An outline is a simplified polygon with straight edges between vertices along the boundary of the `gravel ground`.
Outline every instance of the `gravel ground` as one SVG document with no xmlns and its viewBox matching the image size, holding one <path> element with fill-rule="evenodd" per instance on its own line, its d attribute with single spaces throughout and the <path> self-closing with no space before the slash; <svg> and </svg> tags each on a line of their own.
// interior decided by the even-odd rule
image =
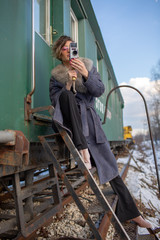
<svg viewBox="0 0 160 240">
<path fill-rule="evenodd" d="M 88 225 L 85 221 L 81 213 L 75 203 L 74 202 L 64 206 L 64 210 L 62 214 L 59 216 L 54 216 L 53 219 L 52 223 L 48 226 L 42 228 L 37 231 L 37 235 L 36 240 L 50 240 L 66 236 L 69 237 L 79 238 L 86 239 L 94 239 L 94 237 Z M 86 187 L 86 189 L 79 194 L 80 198 L 80 199 L 86 208 L 88 208 L 95 202 L 97 202 L 96 198 L 90 187 Z M 93 222 L 97 225 L 98 225 L 99 221 L 99 214 L 97 213 L 95 214 L 90 214 L 90 216 Z M 111 239 L 114 234 L 114 230 L 112 226 L 111 226 L 106 237 L 107 240 Z M 103 189 L 107 184 L 104 185 L 99 188 Z"/>
<path fill-rule="evenodd" d="M 47 227 L 42 229 L 42 228 L 37 231 L 37 236 L 36 240 L 52 240 L 63 236 L 79 238 L 88 239 L 92 239 L 94 238 L 92 233 L 90 230 L 88 225 L 83 218 L 83 217 L 80 212 L 75 203 L 67 204 L 64 208 L 64 212 L 58 217 L 54 216 L 53 218 L 53 222 Z M 83 204 L 87 207 L 89 207 L 91 203 L 89 202 L 92 201 L 92 202 L 96 201 L 96 198 L 89 187 L 87 187 L 84 191 L 80 193 Z M 136 200 L 137 205 L 143 216 L 150 215 L 154 217 L 155 211 L 155 209 L 149 209 L 145 206 L 141 200 Z M 113 240 L 114 233 L 115 231 L 111 224 L 110 226 L 106 237 L 106 240 Z M 93 221 L 93 222 L 97 222 L 99 218 L 99 214 L 93 214 L 95 215 L 90 215 Z M 121 170 L 124 165 L 123 163 L 118 163 L 119 171 L 121 171 Z M 105 186 L 100 186 L 101 190 Z M 84 198 L 91 200 L 89 201 L 85 200 Z"/>
<path fill-rule="evenodd" d="M 36 239 L 39 240 L 43 239 L 44 240 L 48 240 L 52 239 L 52 237 L 56 238 L 65 236 L 79 238 L 90 239 L 93 235 L 89 228 L 88 224 L 85 221 L 81 213 L 75 203 L 74 202 L 64 206 L 64 210 L 62 214 L 58 216 L 54 216 L 52 222 L 49 226 L 44 228 L 37 231 L 37 235 L 38 235 Z M 85 190 L 80 192 L 79 196 L 81 196 L 80 199 L 85 207 L 88 208 L 96 199 L 92 191 L 88 186 Z M 90 215 L 90 216 L 94 222 L 98 221 L 99 217 L 98 214 Z M 44 236 L 44 231 L 46 232 L 45 237 Z"/>
<path fill-rule="evenodd" d="M 75 203 L 74 202 L 64 206 L 64 210 L 63 213 L 53 217 L 52 223 L 48 226 L 47 227 L 43 227 L 37 230 L 35 240 L 51 240 L 66 236 L 67 237 L 77 238 L 82 239 L 94 239 L 94 237 L 88 225 L 85 221 L 83 217 Z M 80 199 L 85 207 L 88 209 L 93 203 L 97 201 L 95 196 L 90 187 L 85 187 L 87 188 L 79 193 Z M 137 200 L 136 202 L 142 214 L 145 216 L 146 212 L 149 215 L 154 217 L 155 211 L 155 209 L 151 209 L 149 210 L 142 202 Z M 106 240 L 111 240 L 113 239 L 114 231 L 115 233 L 114 229 L 111 224 L 110 226 L 106 237 Z M 95 214 L 90 214 L 90 216 L 95 224 L 98 226 L 99 216 L 98 212 Z M 122 162 L 118 163 L 119 171 L 121 171 L 121 170 L 124 165 Z M 15 211 L 11 210 L 6 214 L 15 214 Z M 0 213 L 7 213 L 3 211 L 5 210 L 0 209 Z M 100 186 L 102 190 L 107 184 Z M 99 185 L 98 180 L 96 176 L 96 180 Z"/>
</svg>

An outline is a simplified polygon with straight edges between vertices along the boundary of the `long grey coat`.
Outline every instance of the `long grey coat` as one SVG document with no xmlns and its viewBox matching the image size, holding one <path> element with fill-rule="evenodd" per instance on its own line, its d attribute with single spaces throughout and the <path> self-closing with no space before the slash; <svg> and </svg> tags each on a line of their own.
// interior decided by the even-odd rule
<svg viewBox="0 0 160 240">
<path fill-rule="evenodd" d="M 83 61 L 89 73 L 87 81 L 84 81 L 83 77 L 78 73 L 76 83 L 76 87 L 77 93 L 75 97 L 78 104 L 79 104 L 81 112 L 81 116 L 83 131 L 83 133 L 86 138 L 89 149 L 97 167 L 100 183 L 103 184 L 113 179 L 119 174 L 115 158 L 112 152 L 111 152 L 109 144 L 105 135 L 102 129 L 101 124 L 100 118 L 96 112 L 94 106 L 95 102 L 95 98 L 101 96 L 104 92 L 105 89 L 99 74 L 94 66 L 92 61 L 88 59 L 81 58 L 81 61 Z M 62 63 L 52 70 L 52 76 L 50 80 L 50 97 L 52 104 L 55 108 L 53 119 L 63 127 L 63 117 L 60 109 L 59 100 L 60 93 L 65 90 L 65 82 L 68 81 L 68 76 L 67 69 Z"/>
</svg>

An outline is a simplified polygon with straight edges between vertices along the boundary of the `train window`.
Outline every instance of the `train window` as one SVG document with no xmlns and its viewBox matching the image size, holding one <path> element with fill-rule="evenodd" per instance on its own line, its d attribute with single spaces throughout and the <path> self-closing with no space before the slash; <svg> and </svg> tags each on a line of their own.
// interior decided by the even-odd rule
<svg viewBox="0 0 160 240">
<path fill-rule="evenodd" d="M 50 0 L 34 0 L 34 17 L 35 27 L 35 31 L 40 34 L 45 41 L 49 44 L 50 44 Z"/>
<path fill-rule="evenodd" d="M 78 43 L 78 21 L 75 14 L 74 13 L 71 7 L 70 11 L 70 15 L 71 27 L 71 36 L 74 41 Z"/>
<path fill-rule="evenodd" d="M 97 58 L 97 64 L 96 65 L 98 73 L 99 71 L 99 62 Z"/>
<path fill-rule="evenodd" d="M 101 78 L 103 78 L 103 65 L 102 60 L 97 60 L 97 67 L 98 71 L 100 74 Z"/>
<path fill-rule="evenodd" d="M 102 51 L 99 44 L 97 40 L 94 42 L 96 42 L 97 48 L 97 70 L 101 75 L 102 77 L 102 69 L 103 71 L 102 62 L 103 56 Z"/>
</svg>

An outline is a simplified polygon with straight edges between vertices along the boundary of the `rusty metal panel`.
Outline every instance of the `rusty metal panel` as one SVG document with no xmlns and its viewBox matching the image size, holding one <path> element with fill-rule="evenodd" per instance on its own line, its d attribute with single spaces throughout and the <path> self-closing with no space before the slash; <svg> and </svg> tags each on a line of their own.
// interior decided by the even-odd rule
<svg viewBox="0 0 160 240">
<path fill-rule="evenodd" d="M 25 225 L 25 218 L 24 214 L 22 198 L 21 193 L 21 189 L 20 182 L 19 173 L 16 173 L 15 175 L 14 173 L 13 180 L 14 195 L 16 211 L 16 215 L 17 223 L 19 231 L 24 231 Z"/>
<path fill-rule="evenodd" d="M 22 132 L 20 131 L 15 131 L 16 136 L 15 145 L 13 145 L 1 144 L 0 153 L 0 164 L 2 165 L 13 166 L 17 166 L 28 165 L 29 161 L 29 142 Z"/>
<path fill-rule="evenodd" d="M 55 185 L 56 181 L 55 182 L 55 178 L 49 178 L 47 179 L 42 182 L 35 184 L 32 186 L 25 187 L 25 188 L 21 190 L 22 200 L 32 195 L 37 193 L 50 186 L 50 187 L 54 185 Z"/>
<path fill-rule="evenodd" d="M 28 237 L 31 233 L 44 224 L 50 217 L 54 215 L 62 209 L 61 194 L 60 195 L 59 185 L 56 173 L 53 164 L 49 163 L 48 168 L 49 176 L 36 181 L 33 175 L 37 173 L 36 169 L 32 169 L 25 172 L 22 177 L 25 181 L 25 186 L 21 186 L 20 180 L 21 172 L 17 172 L 10 177 L 5 177 L 2 179 L 12 179 L 13 187 L 12 191 L 14 198 L 14 202 L 10 204 L 6 204 L 2 202 L 2 207 L 7 208 L 7 210 L 11 208 L 14 209 L 16 208 L 16 215 L 3 217 L 1 214 L 1 217 L 6 221 L 1 221 L 0 226 L 0 235 L 8 234 L 8 231 L 12 231 L 16 227 L 18 227 L 18 231 L 21 232 L 24 237 Z M 45 190 L 42 196 L 42 191 Z M 45 191 L 48 191 L 46 196 Z"/>
<path fill-rule="evenodd" d="M 21 164 L 21 154 L 19 153 L 14 152 L 16 151 L 9 151 L 5 148 L 6 149 L 1 149 L 0 152 L 0 164 L 4 165 L 13 166 L 20 166 Z"/>
</svg>

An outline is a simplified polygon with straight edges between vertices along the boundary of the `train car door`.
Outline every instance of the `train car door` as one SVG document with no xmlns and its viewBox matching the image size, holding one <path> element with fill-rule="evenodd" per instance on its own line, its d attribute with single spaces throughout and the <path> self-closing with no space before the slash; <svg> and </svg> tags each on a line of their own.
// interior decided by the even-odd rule
<svg viewBox="0 0 160 240">
<path fill-rule="evenodd" d="M 35 92 L 33 96 L 33 107 L 45 106 L 50 104 L 49 95 L 49 82 L 51 73 L 52 65 L 53 67 L 52 48 L 52 23 L 53 25 L 52 16 L 53 8 L 52 10 L 53 3 L 52 5 L 53 0 L 32 0 L 34 5 L 32 10 L 34 15 L 32 24 L 34 28 L 35 38 L 34 42 L 35 46 L 35 84 Z"/>
</svg>

